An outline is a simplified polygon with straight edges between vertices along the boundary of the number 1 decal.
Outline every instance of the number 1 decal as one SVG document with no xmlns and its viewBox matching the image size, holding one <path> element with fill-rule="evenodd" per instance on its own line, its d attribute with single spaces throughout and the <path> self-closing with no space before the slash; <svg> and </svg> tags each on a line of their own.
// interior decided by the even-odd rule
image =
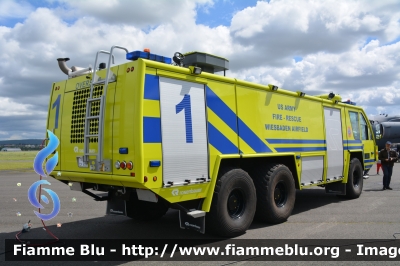
<svg viewBox="0 0 400 266">
<path fill-rule="evenodd" d="M 176 105 L 176 114 L 180 113 L 184 108 L 185 116 L 186 138 L 186 143 L 193 143 L 192 123 L 191 106 L 191 104 L 190 95 L 186 94 L 185 93 L 184 97 L 181 102 Z"/>
<path fill-rule="evenodd" d="M 56 108 L 55 123 L 55 129 L 59 128 L 58 127 L 58 122 L 59 110 L 60 104 L 61 94 L 59 94 L 57 98 L 53 104 L 52 107 L 53 110 L 55 106 Z"/>
</svg>

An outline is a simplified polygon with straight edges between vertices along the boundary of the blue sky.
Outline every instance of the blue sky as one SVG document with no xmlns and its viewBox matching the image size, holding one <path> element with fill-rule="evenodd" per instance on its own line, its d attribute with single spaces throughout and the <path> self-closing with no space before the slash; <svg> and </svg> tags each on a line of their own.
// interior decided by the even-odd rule
<svg viewBox="0 0 400 266">
<path fill-rule="evenodd" d="M 212 27 L 216 27 L 220 25 L 229 26 L 232 18 L 234 14 L 250 6 L 255 6 L 257 2 L 256 0 L 240 0 L 236 1 L 232 0 L 219 0 L 214 2 L 212 6 L 209 5 L 202 7 L 197 8 L 197 12 L 196 23 L 206 25 Z"/>
<path fill-rule="evenodd" d="M 398 0 L 364 1 L 327 0 L 323 1 L 301 0 L 242 1 L 204 0 L 160 0 L 154 1 L 124 0 L 104 1 L 99 5 L 99 0 L 40 0 L 36 1 L 2 0 L 0 4 L 0 102 L 0 140 L 11 139 L 42 138 L 46 122 L 50 88 L 52 83 L 67 78 L 57 67 L 56 57 L 70 57 L 69 66 L 86 67 L 93 63 L 95 51 L 108 49 L 115 44 L 124 46 L 133 51 L 149 47 L 154 53 L 171 57 L 176 51 L 185 52 L 196 50 L 215 54 L 229 59 L 230 66 L 227 76 L 263 84 L 273 84 L 292 91 L 301 91 L 314 95 L 332 91 L 346 99 L 350 99 L 365 109 L 368 115 L 383 113 L 399 114 L 400 93 L 400 7 Z M 117 62 L 123 62 L 123 56 L 117 56 Z"/>
</svg>

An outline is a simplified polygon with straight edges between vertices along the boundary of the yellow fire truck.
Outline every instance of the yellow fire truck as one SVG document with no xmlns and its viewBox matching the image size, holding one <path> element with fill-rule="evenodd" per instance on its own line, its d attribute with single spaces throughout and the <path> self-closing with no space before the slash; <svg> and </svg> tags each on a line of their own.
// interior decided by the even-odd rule
<svg viewBox="0 0 400 266">
<path fill-rule="evenodd" d="M 96 199 L 107 201 L 107 214 L 125 215 L 138 220 L 160 219 L 170 207 L 179 210 L 180 227 L 230 237 L 243 234 L 249 227 L 255 217 L 265 222 L 274 224 L 286 221 L 293 211 L 296 190 L 318 186 L 325 188 L 326 192 L 357 199 L 362 192 L 364 171 L 368 170 L 377 158 L 375 142 L 371 127 L 363 110 L 350 101 L 342 102 L 341 97 L 332 93 L 316 96 L 285 90 L 274 85 L 262 85 L 226 77 L 225 72 L 229 67 L 228 59 L 201 52 L 177 53 L 171 58 L 153 54 L 148 50 L 131 52 L 122 46 L 113 46 L 109 51 L 98 51 L 92 68 L 67 67 L 68 58 L 58 58 L 58 64 L 68 79 L 53 83 L 49 107 L 47 126 L 60 140 L 58 148 L 59 162 L 51 176 Z M 117 52 L 126 54 L 126 64 L 114 65 L 114 56 Z M 108 63 L 100 62 L 100 56 Z"/>
</svg>

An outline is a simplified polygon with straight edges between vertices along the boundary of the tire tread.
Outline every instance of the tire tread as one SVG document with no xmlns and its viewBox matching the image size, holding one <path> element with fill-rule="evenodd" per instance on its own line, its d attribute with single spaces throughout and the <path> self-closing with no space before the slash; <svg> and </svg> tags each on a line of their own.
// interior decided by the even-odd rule
<svg viewBox="0 0 400 266">
<path fill-rule="evenodd" d="M 259 167 L 255 168 L 251 175 L 253 179 L 256 188 L 257 198 L 257 204 L 255 217 L 261 221 L 273 224 L 281 223 L 287 220 L 290 215 L 292 211 L 294 205 L 294 201 L 289 203 L 293 205 L 293 206 L 289 206 L 289 212 L 277 212 L 273 206 L 274 202 L 270 202 L 268 195 L 274 191 L 270 191 L 273 179 L 273 174 L 281 168 L 286 170 L 291 173 L 289 169 L 285 165 L 281 164 L 274 163 L 270 163 Z M 294 185 L 294 180 L 292 180 L 291 189 L 295 190 Z"/>
<path fill-rule="evenodd" d="M 353 199 L 360 197 L 363 187 L 363 171 L 361 163 L 357 158 L 352 158 L 350 162 L 349 168 L 348 179 L 346 186 L 346 198 Z M 360 171 L 361 176 L 359 182 L 359 189 L 355 189 L 353 185 L 353 168 L 359 168 L 358 171 Z"/>
<path fill-rule="evenodd" d="M 238 226 L 232 225 L 230 218 L 227 214 L 226 207 L 219 201 L 224 200 L 222 198 L 224 184 L 226 184 L 230 181 L 229 179 L 235 178 L 242 182 L 247 182 L 250 190 L 254 193 L 249 193 L 255 195 L 255 188 L 252 180 L 245 171 L 239 168 L 229 167 L 223 169 L 220 174 L 215 186 L 210 212 L 206 215 L 206 230 L 211 233 L 217 235 L 225 237 L 232 237 L 237 236 L 243 234 L 247 230 L 251 223 L 253 219 L 255 211 L 255 204 L 256 199 L 254 196 L 253 204 L 254 206 L 251 206 L 252 202 L 248 202 L 248 206 L 244 207 L 246 208 L 245 212 L 246 217 L 241 217 L 245 222 Z M 248 179 L 245 179 L 247 175 Z"/>
</svg>

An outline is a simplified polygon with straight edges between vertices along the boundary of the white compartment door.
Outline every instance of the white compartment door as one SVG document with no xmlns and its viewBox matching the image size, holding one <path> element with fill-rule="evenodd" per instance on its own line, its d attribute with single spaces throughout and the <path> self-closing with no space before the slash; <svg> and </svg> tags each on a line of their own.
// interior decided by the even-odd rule
<svg viewBox="0 0 400 266">
<path fill-rule="evenodd" d="M 323 173 L 324 165 L 323 156 L 313 156 L 311 157 L 302 157 L 302 163 L 301 184 L 303 185 L 316 184 L 320 182 L 323 178 Z"/>
<path fill-rule="evenodd" d="M 206 116 L 205 91 L 205 85 L 167 78 L 160 77 L 160 98 L 161 118 L 163 162 L 163 183 L 173 182 L 176 185 L 185 183 L 185 180 L 195 181 L 199 178 L 208 178 L 208 158 Z"/>
<path fill-rule="evenodd" d="M 327 159 L 327 163 L 328 167 L 327 172 L 327 179 L 339 178 L 343 176 L 343 147 L 342 126 L 340 109 L 324 107 L 325 126 L 326 132 Z"/>
</svg>

